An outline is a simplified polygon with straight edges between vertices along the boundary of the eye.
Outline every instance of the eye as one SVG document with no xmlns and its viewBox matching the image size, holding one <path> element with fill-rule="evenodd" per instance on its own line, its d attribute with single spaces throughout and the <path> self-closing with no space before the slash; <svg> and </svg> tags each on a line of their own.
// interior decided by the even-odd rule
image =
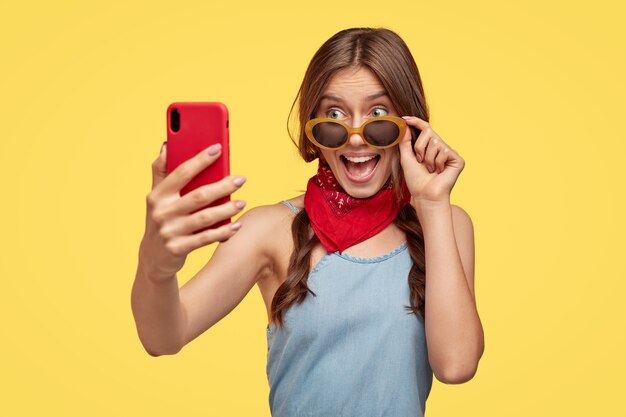
<svg viewBox="0 0 626 417">
<path fill-rule="evenodd" d="M 327 117 L 332 118 L 340 119 L 343 116 L 345 116 L 340 110 L 336 109 L 329 109 L 327 112 Z"/>
<path fill-rule="evenodd" d="M 382 107 L 376 107 L 378 108 L 373 109 L 371 113 L 375 117 L 385 116 L 389 114 L 388 113 L 386 109 Z"/>
</svg>

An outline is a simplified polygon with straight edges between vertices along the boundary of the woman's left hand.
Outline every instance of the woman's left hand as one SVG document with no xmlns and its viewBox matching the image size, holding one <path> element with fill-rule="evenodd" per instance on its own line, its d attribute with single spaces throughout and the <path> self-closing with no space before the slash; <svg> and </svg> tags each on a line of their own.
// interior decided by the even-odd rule
<svg viewBox="0 0 626 417">
<path fill-rule="evenodd" d="M 406 117 L 405 120 L 408 125 L 417 127 L 421 132 L 415 143 L 415 147 L 411 147 L 411 129 L 407 129 L 405 136 L 399 144 L 400 152 L 400 160 L 407 186 L 411 194 L 411 203 L 414 207 L 417 202 L 449 202 L 451 191 L 465 164 L 464 159 L 444 142 L 430 126 L 429 123 L 417 117 Z"/>
</svg>

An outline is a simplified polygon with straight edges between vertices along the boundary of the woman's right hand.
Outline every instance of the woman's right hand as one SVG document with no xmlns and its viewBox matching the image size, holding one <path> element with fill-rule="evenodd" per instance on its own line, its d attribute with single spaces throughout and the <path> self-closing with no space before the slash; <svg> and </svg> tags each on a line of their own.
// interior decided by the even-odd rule
<svg viewBox="0 0 626 417">
<path fill-rule="evenodd" d="M 151 280 L 158 282 L 170 279 L 182 268 L 188 254 L 195 249 L 219 241 L 227 241 L 241 227 L 241 223 L 227 224 L 215 229 L 209 229 L 199 233 L 194 232 L 234 216 L 245 206 L 245 202 L 235 200 L 213 207 L 209 207 L 194 213 L 193 212 L 211 203 L 236 191 L 245 181 L 244 177 L 228 176 L 217 182 L 197 188 L 181 197 L 180 191 L 189 181 L 219 158 L 221 151 L 220 145 L 213 145 L 181 164 L 168 175 L 166 167 L 166 146 L 164 142 L 160 155 L 152 164 L 153 179 L 151 192 L 147 196 L 146 230 L 140 248 L 140 262 L 144 272 Z"/>
</svg>

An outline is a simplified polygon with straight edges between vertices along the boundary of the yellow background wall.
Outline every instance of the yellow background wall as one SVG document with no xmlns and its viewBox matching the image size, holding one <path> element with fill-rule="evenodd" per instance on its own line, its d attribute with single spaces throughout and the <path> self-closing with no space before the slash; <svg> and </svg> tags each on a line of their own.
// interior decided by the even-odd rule
<svg viewBox="0 0 626 417">
<path fill-rule="evenodd" d="M 0 276 L 1 280 L 0 414 L 8 416 L 269 416 L 264 305 L 256 287 L 232 313 L 174 356 L 150 357 L 139 343 L 130 307 L 130 295 L 144 223 L 146 195 L 150 189 L 151 165 L 165 137 L 165 108 L 172 101 L 224 101 L 230 108 L 232 173 L 246 175 L 249 181 L 235 196 L 247 201 L 250 208 L 300 194 L 316 166 L 299 160 L 285 130 L 287 115 L 309 61 L 319 45 L 338 30 L 354 26 L 385 26 L 398 32 L 408 43 L 420 68 L 434 128 L 467 162 L 451 196 L 473 218 L 476 236 L 476 294 L 486 338 L 486 350 L 474 380 L 460 386 L 435 383 L 427 404 L 428 416 L 620 416 L 626 413 L 623 403 L 626 341 L 624 182 L 626 73 L 624 11 L 618 2 L 477 1 L 473 2 L 373 1 L 309 2 L 86 2 L 0 2 L 0 117 L 1 134 Z M 193 251 L 179 275 L 181 285 L 204 265 L 214 248 Z"/>
</svg>

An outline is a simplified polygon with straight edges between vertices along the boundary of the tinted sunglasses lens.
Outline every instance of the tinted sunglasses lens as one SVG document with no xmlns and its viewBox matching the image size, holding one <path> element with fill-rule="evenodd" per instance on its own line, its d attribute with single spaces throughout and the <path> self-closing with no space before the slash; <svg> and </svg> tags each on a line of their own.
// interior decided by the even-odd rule
<svg viewBox="0 0 626 417">
<path fill-rule="evenodd" d="M 336 148 L 344 144 L 348 136 L 347 130 L 341 124 L 330 122 L 323 122 L 315 125 L 312 130 L 313 135 L 318 143 L 329 148 Z"/>
<path fill-rule="evenodd" d="M 399 137 L 400 129 L 395 123 L 388 120 L 382 120 L 380 121 L 374 121 L 367 124 L 364 128 L 363 133 L 367 142 L 375 146 L 387 146 L 394 142 Z"/>
</svg>

